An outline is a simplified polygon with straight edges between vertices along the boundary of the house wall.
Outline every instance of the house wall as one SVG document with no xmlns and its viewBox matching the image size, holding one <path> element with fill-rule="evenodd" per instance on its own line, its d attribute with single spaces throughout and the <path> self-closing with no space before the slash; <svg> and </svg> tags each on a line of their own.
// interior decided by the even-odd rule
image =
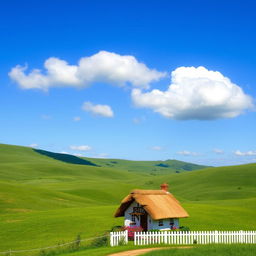
<svg viewBox="0 0 256 256">
<path fill-rule="evenodd" d="M 127 226 L 140 226 L 140 216 L 136 217 L 135 218 L 135 223 L 136 223 L 135 225 L 131 225 L 132 221 L 132 216 L 129 214 L 133 212 L 133 207 L 141 206 L 134 201 L 128 208 L 125 212 L 124 221 L 124 225 Z"/>
<path fill-rule="evenodd" d="M 151 230 L 170 230 L 171 228 L 170 223 L 170 219 L 163 219 L 163 225 L 161 226 L 159 226 L 159 220 L 152 220 L 150 216 L 149 215 L 148 225 L 148 229 Z M 177 228 L 179 228 L 179 219 L 173 219 L 174 226 Z"/>
</svg>

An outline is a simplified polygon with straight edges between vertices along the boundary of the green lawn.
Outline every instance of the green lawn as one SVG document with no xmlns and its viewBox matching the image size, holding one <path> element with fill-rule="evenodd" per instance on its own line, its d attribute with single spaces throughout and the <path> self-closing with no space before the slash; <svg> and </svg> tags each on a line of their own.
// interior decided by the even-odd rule
<svg viewBox="0 0 256 256">
<path fill-rule="evenodd" d="M 148 189 L 158 189 L 161 183 L 167 181 L 170 185 L 170 191 L 181 201 L 183 206 L 191 214 L 189 218 L 181 220 L 181 225 L 187 226 L 192 230 L 256 230 L 256 164 L 226 167 L 210 168 L 194 171 L 184 171 L 180 173 L 173 173 L 173 167 L 155 167 L 165 169 L 164 175 L 158 170 L 152 176 L 152 167 L 160 163 L 151 161 L 152 162 L 100 159 L 85 159 L 96 166 L 85 164 L 73 164 L 69 162 L 78 160 L 57 154 L 57 159 L 37 152 L 30 148 L 6 145 L 0 145 L 0 251 L 12 249 L 27 249 L 48 246 L 74 240 L 77 235 L 81 233 L 82 239 L 102 235 L 114 225 L 122 225 L 122 218 L 114 219 L 113 215 L 122 198 L 135 188 Z M 171 162 L 176 164 L 176 168 L 180 168 L 181 162 Z M 171 174 L 166 175 L 167 168 Z M 96 250 L 109 250 L 105 248 Z"/>
</svg>

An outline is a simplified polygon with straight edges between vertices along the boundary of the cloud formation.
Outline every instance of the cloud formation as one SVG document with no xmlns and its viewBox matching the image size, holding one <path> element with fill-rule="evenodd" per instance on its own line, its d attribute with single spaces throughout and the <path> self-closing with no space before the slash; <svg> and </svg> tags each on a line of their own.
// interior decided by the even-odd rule
<svg viewBox="0 0 256 256">
<path fill-rule="evenodd" d="M 252 150 L 244 152 L 239 151 L 241 150 L 237 150 L 233 153 L 237 156 L 256 156 L 256 151 L 252 151 Z"/>
<path fill-rule="evenodd" d="M 105 117 L 110 118 L 114 116 L 114 114 L 110 106 L 108 105 L 92 104 L 94 103 L 89 102 L 85 102 L 82 107 L 83 110 L 92 113 L 94 115 L 102 116 Z"/>
<path fill-rule="evenodd" d="M 166 92 L 156 89 L 145 93 L 140 89 L 133 89 L 132 94 L 133 101 L 136 106 L 149 108 L 165 117 L 178 120 L 211 120 L 223 118 L 233 118 L 241 114 L 248 109 L 253 108 L 253 101 L 251 97 L 243 92 L 242 88 L 230 81 L 230 79 L 224 76 L 219 71 L 211 71 L 202 66 L 198 67 L 179 67 L 171 73 L 171 84 Z"/>
<path fill-rule="evenodd" d="M 70 148 L 71 150 L 84 151 L 90 151 L 92 148 L 90 146 L 86 145 L 71 145 Z"/>
<path fill-rule="evenodd" d="M 185 150 L 177 152 L 177 154 L 185 156 L 196 156 L 200 155 L 200 154 L 196 152 L 186 151 L 188 150 Z"/>
<path fill-rule="evenodd" d="M 130 84 L 135 87 L 148 88 L 149 84 L 154 81 L 157 81 L 166 75 L 166 73 L 158 71 L 154 69 L 150 69 L 144 64 L 138 61 L 134 56 L 126 55 L 121 55 L 114 53 L 105 51 L 101 51 L 89 57 L 82 57 L 79 61 L 77 65 L 70 65 L 67 61 L 54 57 L 48 58 L 44 63 L 44 70 L 34 69 L 30 72 L 26 73 L 28 66 L 22 66 L 18 65 L 12 69 L 9 73 L 10 78 L 16 82 L 22 89 L 38 89 L 47 90 L 51 87 L 63 87 L 67 86 L 72 87 L 86 87 L 95 82 L 104 82 L 119 86 L 125 86 L 126 84 Z"/>
</svg>

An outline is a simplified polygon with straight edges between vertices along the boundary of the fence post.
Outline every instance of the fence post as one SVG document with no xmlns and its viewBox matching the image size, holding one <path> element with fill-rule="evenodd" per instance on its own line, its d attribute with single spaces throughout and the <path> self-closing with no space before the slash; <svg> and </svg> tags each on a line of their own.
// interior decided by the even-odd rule
<svg viewBox="0 0 256 256">
<path fill-rule="evenodd" d="M 164 234 L 164 243 L 167 244 L 167 231 L 165 231 Z"/>
<path fill-rule="evenodd" d="M 240 230 L 240 237 L 239 242 L 242 243 L 244 242 L 244 238 L 243 240 L 244 236 L 243 238 L 244 235 L 242 230 Z"/>
<path fill-rule="evenodd" d="M 125 241 L 127 245 L 128 242 L 128 230 L 124 231 L 126 232 L 126 238 Z"/>
<path fill-rule="evenodd" d="M 218 244 L 219 240 L 218 237 L 219 239 L 218 232 L 216 229 L 215 234 L 215 240 L 214 238 L 215 241 L 214 242 Z"/>
</svg>

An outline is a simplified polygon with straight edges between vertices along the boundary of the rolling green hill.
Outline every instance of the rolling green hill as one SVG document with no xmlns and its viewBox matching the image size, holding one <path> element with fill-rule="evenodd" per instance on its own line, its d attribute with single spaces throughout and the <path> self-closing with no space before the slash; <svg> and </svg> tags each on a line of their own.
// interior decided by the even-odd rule
<svg viewBox="0 0 256 256">
<path fill-rule="evenodd" d="M 210 166 L 207 166 L 199 165 L 176 160 L 156 161 L 136 161 L 117 159 L 102 159 L 84 158 L 100 166 L 105 167 L 109 167 L 114 168 L 120 170 L 127 170 L 130 172 L 149 173 L 152 175 L 161 175 L 165 174 L 178 173 L 188 171 L 192 171 L 206 168 Z"/>
<path fill-rule="evenodd" d="M 169 182 L 170 190 L 181 202 L 190 215 L 190 218 L 184 219 L 181 224 L 188 226 L 193 230 L 212 230 L 216 229 L 225 230 L 256 229 L 255 213 L 256 209 L 256 164 L 202 169 L 203 170 L 185 171 L 185 169 L 196 168 L 194 165 L 173 160 L 163 161 L 132 161 L 113 159 L 74 158 L 67 155 L 53 153 L 45 151 L 39 152 L 30 148 L 0 144 L 0 250 L 34 248 L 56 244 L 60 242 L 73 240 L 77 234 L 81 233 L 82 238 L 97 236 L 102 234 L 114 225 L 122 225 L 122 218 L 114 219 L 113 214 L 121 199 L 134 188 L 157 189 L 162 182 Z M 156 175 L 152 175 L 152 168 L 161 168 L 156 171 Z M 180 167 L 181 173 L 175 173 Z"/>
</svg>

